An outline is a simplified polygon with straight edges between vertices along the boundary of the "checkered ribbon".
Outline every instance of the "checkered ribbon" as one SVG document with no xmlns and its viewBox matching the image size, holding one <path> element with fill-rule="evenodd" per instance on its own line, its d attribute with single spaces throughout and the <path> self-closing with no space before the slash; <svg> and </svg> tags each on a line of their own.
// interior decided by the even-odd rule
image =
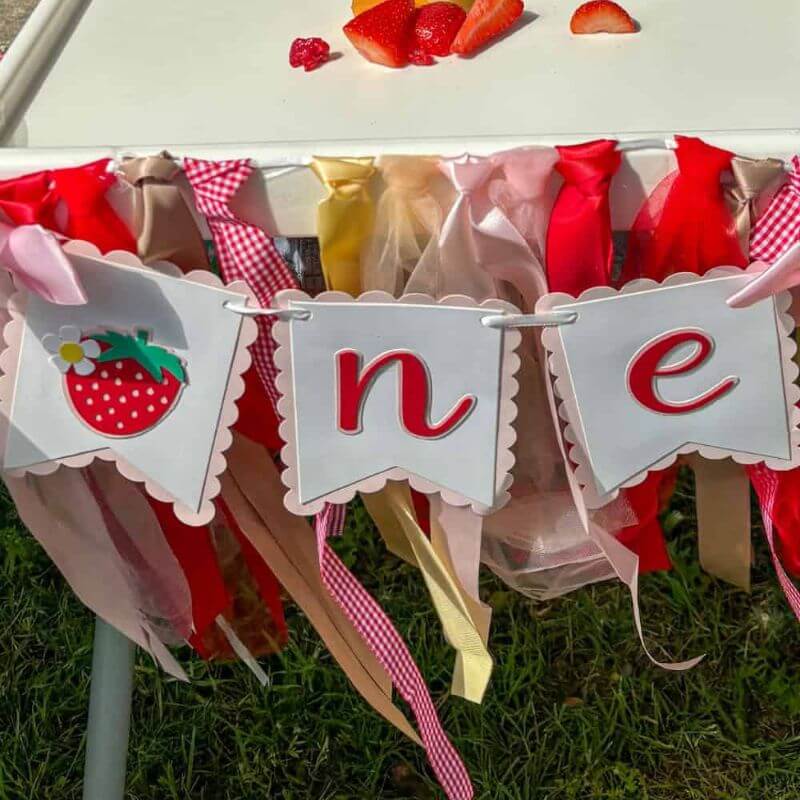
<svg viewBox="0 0 800 800">
<path fill-rule="evenodd" d="M 261 306 L 269 307 L 273 297 L 279 290 L 298 287 L 296 279 L 279 254 L 271 238 L 258 227 L 242 220 L 231 209 L 229 203 L 254 170 L 248 159 L 214 162 L 185 158 L 184 171 L 194 191 L 197 208 L 207 219 L 216 248 L 224 281 L 244 280 L 251 288 Z M 279 396 L 275 384 L 277 373 L 273 358 L 275 346 L 271 331 L 273 319 L 258 316 L 259 334 L 252 348 L 256 370 L 272 403 L 276 406 Z"/>
<path fill-rule="evenodd" d="M 800 622 L 800 593 L 782 565 L 775 546 L 774 537 L 773 517 L 778 488 L 778 478 L 772 470 L 761 464 L 748 468 L 748 473 L 761 507 L 764 532 L 769 548 L 774 568 L 787 600 L 796 617 Z"/>
<path fill-rule="evenodd" d="M 449 800 L 471 800 L 473 793 L 471 782 L 465 767 L 442 727 L 425 682 L 405 643 L 379 605 L 345 566 L 327 542 L 327 536 L 342 534 L 346 506 L 327 504 L 315 521 L 321 578 L 325 588 L 341 608 L 390 677 L 395 688 L 411 708 L 432 767 Z"/>
<path fill-rule="evenodd" d="M 772 201 L 767 210 L 759 219 L 754 228 L 750 243 L 750 254 L 753 259 L 760 259 L 768 263 L 775 261 L 800 239 L 800 155 L 796 155 L 792 161 L 792 166 L 788 180 Z"/>
</svg>

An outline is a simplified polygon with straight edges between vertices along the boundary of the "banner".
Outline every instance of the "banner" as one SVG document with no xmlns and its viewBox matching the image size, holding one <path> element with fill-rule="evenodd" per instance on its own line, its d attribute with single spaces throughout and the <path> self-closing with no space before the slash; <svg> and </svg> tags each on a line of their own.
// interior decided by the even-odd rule
<svg viewBox="0 0 800 800">
<path fill-rule="evenodd" d="M 276 323 L 278 387 L 283 396 L 278 407 L 284 420 L 279 431 L 286 444 L 282 452 L 287 509 L 298 514 L 315 514 L 326 502 L 341 503 L 350 500 L 357 491 L 376 492 L 389 480 L 408 480 L 418 492 L 439 492 L 450 505 L 470 505 L 479 513 L 487 513 L 507 502 L 514 434 L 517 357 L 513 353 L 521 335 L 486 326 L 482 320 L 516 308 L 495 299 L 479 305 L 467 297 L 451 296 L 437 302 L 424 295 L 408 295 L 398 300 L 383 292 L 368 292 L 355 301 L 345 293 L 327 291 L 313 300 L 298 290 L 279 293 L 275 305 L 292 313 L 292 319 Z"/>
<path fill-rule="evenodd" d="M 733 308 L 726 302 L 754 279 L 752 274 L 725 267 L 699 277 L 681 272 L 660 284 L 645 280 L 633 281 L 618 291 L 606 287 L 587 290 L 577 299 L 565 294 L 547 294 L 537 305 L 537 312 L 558 311 L 576 313 L 574 322 L 545 330 L 542 336 L 559 401 L 559 416 L 567 423 L 564 433 L 587 506 L 600 507 L 615 496 L 619 488 L 640 484 L 649 471 L 667 468 L 680 453 L 698 452 L 709 459 L 731 456 L 742 464 L 764 463 L 780 471 L 800 465 L 800 415 L 795 407 L 800 395 L 794 384 L 798 371 L 792 359 L 796 348 L 792 335 L 794 324 L 788 312 L 792 297 L 787 292 L 763 299 L 745 308 Z"/>
<path fill-rule="evenodd" d="M 240 375 L 251 363 L 247 348 L 256 335 L 256 323 L 224 307 L 231 301 L 240 304 L 251 295 L 243 282 L 224 287 L 211 272 L 166 275 L 143 266 L 135 257 L 121 252 L 102 258 L 94 247 L 79 241 L 64 246 L 88 300 L 84 305 L 56 305 L 31 292 L 21 291 L 10 300 L 11 320 L 4 332 L 7 348 L 1 357 L 0 404 L 7 424 L 2 467 L 14 473 L 48 474 L 61 466 L 84 467 L 96 457 L 115 462 L 120 472 L 131 480 L 143 482 L 153 498 L 174 503 L 176 516 L 190 525 L 209 523 L 214 514 L 212 499 L 220 492 L 217 476 L 225 470 L 224 451 L 232 442 L 228 428 L 237 419 L 235 402 L 245 387 Z"/>
</svg>

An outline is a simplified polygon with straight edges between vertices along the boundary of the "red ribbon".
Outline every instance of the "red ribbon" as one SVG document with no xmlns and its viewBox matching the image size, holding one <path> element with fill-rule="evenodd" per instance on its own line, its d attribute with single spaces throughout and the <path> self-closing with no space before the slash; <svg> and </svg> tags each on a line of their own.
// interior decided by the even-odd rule
<svg viewBox="0 0 800 800">
<path fill-rule="evenodd" d="M 117 178 L 108 171 L 109 160 L 101 160 L 83 166 L 39 172 L 0 182 L 0 210 L 15 224 L 37 224 L 70 237 L 94 243 L 104 254 L 117 249 L 137 253 L 136 240 L 105 198 Z M 192 613 L 195 635 L 191 642 L 201 655 L 208 655 L 200 639 L 218 615 L 230 605 L 231 599 L 224 582 L 209 529 L 186 526 L 175 517 L 171 505 L 158 502 L 148 496 L 148 500 L 158 519 L 165 537 L 187 578 L 192 599 Z M 235 427 L 251 438 L 274 450 L 281 445 L 276 435 L 277 422 L 271 404 L 260 389 L 255 371 L 252 367 L 244 377 L 248 392 L 240 401 L 240 418 Z M 259 587 L 262 598 L 281 634 L 286 634 L 279 584 L 265 574 L 266 564 L 258 564 L 250 552 L 244 551 L 245 560 Z M 260 415 L 262 420 L 260 426 L 256 421 Z"/>
<path fill-rule="evenodd" d="M 565 180 L 554 205 L 547 233 L 546 267 L 549 291 L 566 292 L 576 297 L 590 287 L 610 285 L 612 280 L 613 248 L 609 199 L 610 182 L 620 165 L 621 158 L 615 141 L 601 140 L 578 145 L 558 148 L 560 160 L 555 167 Z M 625 493 L 638 522 L 617 532 L 617 538 L 639 557 L 639 569 L 642 574 L 657 569 L 670 569 L 670 564 L 659 521 L 661 473 L 653 473 L 641 484 Z"/>
<path fill-rule="evenodd" d="M 550 292 L 567 292 L 576 297 L 588 287 L 610 285 L 613 250 L 609 201 L 610 182 L 620 165 L 621 157 L 613 140 L 599 140 L 594 142 L 557 148 L 560 158 L 555 168 L 564 178 L 564 183 L 557 196 L 548 227 L 546 250 L 546 273 Z"/>
<path fill-rule="evenodd" d="M 726 205 L 721 182 L 722 173 L 730 168 L 732 153 L 709 145 L 697 138 L 676 136 L 678 169 L 660 182 L 642 207 L 631 230 L 625 264 L 617 284 L 621 286 L 629 280 L 644 278 L 660 281 L 677 272 L 690 272 L 700 275 L 717 266 L 745 266 L 746 260 L 740 248 L 733 218 Z M 643 484 L 626 492 L 639 521 L 639 539 L 648 554 L 647 561 L 668 568 L 669 561 L 657 517 L 671 494 L 678 467 L 650 474 Z M 625 529 L 620 536 L 623 541 L 631 534 Z M 659 547 L 655 546 L 657 528 Z"/>
<path fill-rule="evenodd" d="M 710 269 L 720 266 L 746 266 L 747 261 L 740 247 L 733 217 L 726 206 L 721 179 L 723 172 L 730 169 L 733 153 L 709 145 L 697 138 L 676 136 L 678 169 L 660 182 L 639 212 L 631 230 L 626 259 L 619 281 L 620 285 L 636 278 L 649 278 L 658 282 L 677 272 L 689 272 L 702 275 Z"/>
<path fill-rule="evenodd" d="M 0 182 L 0 208 L 14 224 L 39 224 L 46 228 L 63 234 L 70 238 L 88 241 L 96 245 L 103 254 L 117 249 L 136 253 L 136 244 L 132 235 L 106 199 L 106 193 L 116 181 L 115 176 L 107 171 L 109 160 L 101 160 L 83 166 L 58 170 L 50 170 Z M 64 213 L 60 213 L 62 204 Z"/>
</svg>

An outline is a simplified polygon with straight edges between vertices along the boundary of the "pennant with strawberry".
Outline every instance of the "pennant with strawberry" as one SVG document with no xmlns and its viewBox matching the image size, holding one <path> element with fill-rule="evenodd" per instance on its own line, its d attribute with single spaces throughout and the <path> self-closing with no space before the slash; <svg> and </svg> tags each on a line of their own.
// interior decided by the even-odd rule
<svg viewBox="0 0 800 800">
<path fill-rule="evenodd" d="M 88 243 L 70 242 L 64 248 L 86 293 L 86 304 L 67 306 L 49 302 L 35 293 L 19 290 L 8 303 L 10 321 L 5 325 L 0 346 L 0 411 L 6 421 L 6 434 L 0 450 L 0 470 L 16 475 L 52 473 L 60 467 L 85 468 L 96 458 L 113 462 L 124 477 L 141 484 L 149 495 L 172 506 L 176 516 L 187 525 L 207 525 L 217 512 L 214 505 L 237 417 L 237 402 L 245 388 L 244 376 L 252 362 L 248 349 L 259 333 L 255 321 L 237 310 L 253 300 L 251 290 L 242 281 L 225 285 L 210 272 L 172 273 L 156 271 L 132 262 L 130 253 L 101 255 Z"/>
</svg>

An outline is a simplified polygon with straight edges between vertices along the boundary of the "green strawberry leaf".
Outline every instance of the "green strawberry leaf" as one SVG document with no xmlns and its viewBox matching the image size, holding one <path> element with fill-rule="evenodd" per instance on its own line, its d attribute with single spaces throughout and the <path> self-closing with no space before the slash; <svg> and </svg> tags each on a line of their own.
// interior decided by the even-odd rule
<svg viewBox="0 0 800 800">
<path fill-rule="evenodd" d="M 186 383 L 186 376 L 180 359 L 163 348 L 148 343 L 149 335 L 146 330 L 138 330 L 135 337 L 111 331 L 95 335 L 91 338 L 109 345 L 108 349 L 104 350 L 96 360 L 103 363 L 117 360 L 132 359 L 150 374 L 154 380 L 161 381 L 164 370 L 169 373 L 182 383 Z"/>
</svg>

